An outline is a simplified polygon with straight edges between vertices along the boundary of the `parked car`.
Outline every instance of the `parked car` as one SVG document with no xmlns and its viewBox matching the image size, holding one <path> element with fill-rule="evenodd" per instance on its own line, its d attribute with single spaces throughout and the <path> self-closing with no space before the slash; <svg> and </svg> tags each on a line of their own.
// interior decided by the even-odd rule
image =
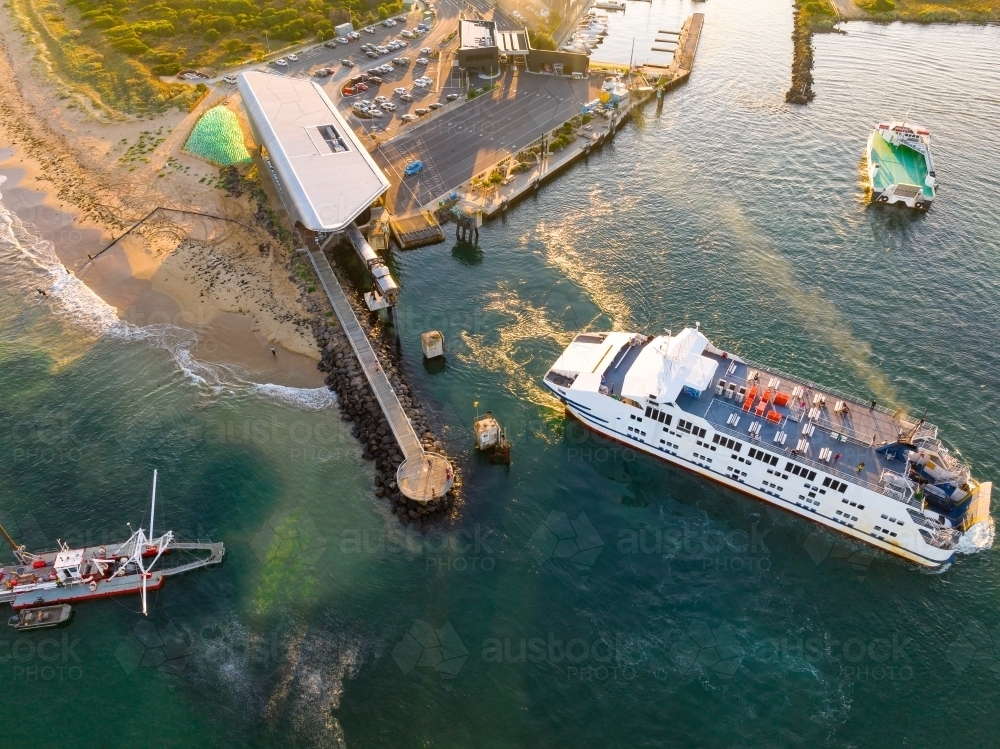
<svg viewBox="0 0 1000 749">
<path fill-rule="evenodd" d="M 223 82 L 233 85 L 237 84 L 237 78 L 233 75 L 227 75 L 223 77 Z"/>
<path fill-rule="evenodd" d="M 419 160 L 415 160 L 406 166 L 404 170 L 404 176 L 412 176 L 418 173 L 423 170 L 424 166 L 423 162 Z"/>
<path fill-rule="evenodd" d="M 430 56 L 433 52 L 434 51 L 430 48 L 428 47 L 424 47 L 420 49 L 420 55 L 423 56 Z"/>
<path fill-rule="evenodd" d="M 428 108 L 431 110 L 435 110 L 440 108 L 444 106 L 444 104 L 440 102 L 437 102 L 430 104 Z"/>
<path fill-rule="evenodd" d="M 279 67 L 287 67 L 288 63 L 285 59 L 281 58 L 278 59 L 274 61 L 273 60 L 273 64 Z"/>
<path fill-rule="evenodd" d="M 388 97 L 382 95 L 374 96 L 374 100 L 377 104 L 381 105 L 384 103 L 389 101 Z"/>
<path fill-rule="evenodd" d="M 367 58 L 375 59 L 379 57 L 378 53 L 374 51 L 369 51 L 365 53 Z"/>
<path fill-rule="evenodd" d="M 447 97 L 446 97 L 448 101 L 453 101 L 459 98 L 459 94 L 456 93 L 452 93 L 447 95 Z"/>
<path fill-rule="evenodd" d="M 357 91 L 360 93 L 365 92 L 369 90 L 369 86 L 365 83 L 358 83 L 356 86 Z"/>
<path fill-rule="evenodd" d="M 337 42 L 333 40 L 329 40 L 325 42 L 324 42 L 323 46 L 328 48 L 335 49 L 337 46 Z"/>
<path fill-rule="evenodd" d="M 415 121 L 419 118 L 415 115 L 411 114 L 405 114 L 400 117 L 400 119 L 405 122 L 410 122 Z"/>
<path fill-rule="evenodd" d="M 376 49 L 377 52 L 382 55 L 387 54 L 390 52 L 389 48 L 385 46 L 377 46 Z"/>
<path fill-rule="evenodd" d="M 287 59 L 292 62 L 297 62 L 299 58 L 296 54 L 292 53 L 288 55 L 287 54 Z"/>
<path fill-rule="evenodd" d="M 347 97 L 355 95 L 359 92 L 357 90 L 354 86 L 346 85 L 342 87 L 341 92 L 343 96 Z"/>
<path fill-rule="evenodd" d="M 398 67 L 404 67 L 410 64 L 409 58 L 403 57 L 395 58 L 392 62 L 392 64 Z"/>
<path fill-rule="evenodd" d="M 392 19 L 388 19 L 382 24 L 386 28 L 391 28 L 395 27 L 398 23 L 394 20 Z"/>
<path fill-rule="evenodd" d="M 331 73 L 330 69 L 326 68 L 320 68 L 313 72 L 313 76 L 321 78 L 328 77 Z"/>
<path fill-rule="evenodd" d="M 354 63 L 349 59 L 344 59 L 341 61 L 341 65 L 349 68 L 354 66 Z"/>
<path fill-rule="evenodd" d="M 371 86 L 380 86 L 384 82 L 383 79 L 377 76 L 368 76 L 368 84 Z"/>
<path fill-rule="evenodd" d="M 383 110 L 392 112 L 397 109 L 397 105 L 389 101 L 386 101 L 380 104 L 380 106 Z"/>
<path fill-rule="evenodd" d="M 399 100 L 406 102 L 410 102 L 414 101 L 414 97 L 409 93 L 399 95 Z"/>
<path fill-rule="evenodd" d="M 376 33 L 376 29 L 372 27 L 365 27 L 364 30 L 367 33 L 372 34 Z"/>
<path fill-rule="evenodd" d="M 400 34 L 402 37 L 411 39 L 415 37 L 415 32 L 405 29 L 400 32 Z"/>
<path fill-rule="evenodd" d="M 418 65 L 426 65 L 430 62 L 428 58 L 424 57 L 419 57 L 416 61 L 417 66 Z"/>
<path fill-rule="evenodd" d="M 425 77 L 421 77 L 413 81 L 413 85 L 419 88 L 427 88 L 432 82 L 431 80 Z"/>
<path fill-rule="evenodd" d="M 342 37 L 337 37 L 336 42 L 339 44 L 345 45 L 349 43 L 350 39 L 349 38 L 345 36 L 340 36 Z"/>
<path fill-rule="evenodd" d="M 373 107 L 368 110 L 369 116 L 373 118 L 381 118 L 384 114 L 381 109 L 377 107 Z"/>
<path fill-rule="evenodd" d="M 351 31 L 347 36 L 350 41 L 355 41 L 361 38 L 360 32 L 356 31 Z"/>
<path fill-rule="evenodd" d="M 425 108 L 419 108 L 414 111 L 415 114 L 419 116 L 423 116 L 429 113 L 431 109 Z"/>
<path fill-rule="evenodd" d="M 404 95 L 408 93 L 407 89 L 404 87 L 399 87 L 394 89 L 393 93 L 398 96 L 400 96 Z"/>
</svg>

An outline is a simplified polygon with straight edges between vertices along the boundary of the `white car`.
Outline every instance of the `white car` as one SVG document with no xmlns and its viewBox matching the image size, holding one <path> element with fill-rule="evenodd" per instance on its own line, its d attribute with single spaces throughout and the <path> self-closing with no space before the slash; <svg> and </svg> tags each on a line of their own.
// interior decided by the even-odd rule
<svg viewBox="0 0 1000 749">
<path fill-rule="evenodd" d="M 389 101 L 388 97 L 383 95 L 379 95 L 374 98 L 375 103 L 379 104 L 380 106 Z"/>
<path fill-rule="evenodd" d="M 402 96 L 407 94 L 408 90 L 404 87 L 401 87 L 394 89 L 393 93 L 398 96 Z"/>
<path fill-rule="evenodd" d="M 426 88 L 430 85 L 431 81 L 427 79 L 423 78 L 418 78 L 413 81 L 413 85 L 420 88 Z"/>
<path fill-rule="evenodd" d="M 417 120 L 419 118 L 415 115 L 411 114 L 403 114 L 400 119 L 405 122 L 412 122 Z"/>
<path fill-rule="evenodd" d="M 394 27 L 398 24 L 395 20 L 391 19 L 387 19 L 383 24 L 386 28 L 390 28 Z"/>
<path fill-rule="evenodd" d="M 297 62 L 299 58 L 296 54 L 292 53 L 287 56 L 288 61 Z"/>
<path fill-rule="evenodd" d="M 367 114 L 373 118 L 381 118 L 384 114 L 380 108 L 373 107 L 368 110 Z"/>
<path fill-rule="evenodd" d="M 276 60 L 275 61 L 275 65 L 279 66 L 280 67 L 287 67 L 288 63 L 285 59 L 281 58 Z"/>
<path fill-rule="evenodd" d="M 395 58 L 392 62 L 392 64 L 398 67 L 403 67 L 408 66 L 410 62 L 409 58 L 403 57 Z"/>
<path fill-rule="evenodd" d="M 238 82 L 234 75 L 226 75 L 223 79 L 224 82 L 228 84 L 234 85 Z"/>
<path fill-rule="evenodd" d="M 375 34 L 376 33 L 376 29 L 372 27 L 367 27 L 363 30 L 367 33 L 371 34 Z"/>
<path fill-rule="evenodd" d="M 375 48 L 377 52 L 382 55 L 387 54 L 390 52 L 390 48 L 383 46 L 379 46 Z"/>
<path fill-rule="evenodd" d="M 400 100 L 406 102 L 410 102 L 414 101 L 414 97 L 411 94 L 407 93 L 399 96 Z"/>
<path fill-rule="evenodd" d="M 381 109 L 391 112 L 397 110 L 397 105 L 389 101 L 385 101 L 380 104 Z"/>
<path fill-rule="evenodd" d="M 342 36 L 336 39 L 337 44 L 348 44 L 350 40 L 346 37 Z"/>
<path fill-rule="evenodd" d="M 402 37 L 410 39 L 414 38 L 415 36 L 414 32 L 405 29 L 400 32 L 400 33 Z"/>
<path fill-rule="evenodd" d="M 354 31 L 352 31 L 347 35 L 348 39 L 353 40 L 351 41 L 357 40 L 361 38 L 360 32 Z"/>
<path fill-rule="evenodd" d="M 433 51 L 430 47 L 425 47 L 420 49 L 420 54 L 423 56 L 429 56 L 431 55 Z"/>
<path fill-rule="evenodd" d="M 429 64 L 430 60 L 428 58 L 424 57 L 419 57 L 421 58 L 417 58 L 416 63 L 418 65 L 425 65 Z"/>
</svg>

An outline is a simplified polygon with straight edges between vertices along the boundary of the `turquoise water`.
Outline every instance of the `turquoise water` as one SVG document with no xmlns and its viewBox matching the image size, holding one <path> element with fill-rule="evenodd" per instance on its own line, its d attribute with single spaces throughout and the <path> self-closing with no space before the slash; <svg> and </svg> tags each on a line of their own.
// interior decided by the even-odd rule
<svg viewBox="0 0 1000 749">
<path fill-rule="evenodd" d="M 718 345 L 928 418 L 986 481 L 998 477 L 997 275 L 1000 238 L 1000 146 L 979 134 L 1000 116 L 997 28 L 849 25 L 847 35 L 816 38 L 816 102 L 799 110 L 782 104 L 790 62 L 790 10 L 785 3 L 712 0 L 693 79 L 620 133 L 616 141 L 483 230 L 480 250 L 446 244 L 397 256 L 406 369 L 463 468 L 465 499 L 455 524 L 425 537 L 404 533 L 372 495 L 370 470 L 331 406 L 313 393 L 267 392 L 193 368 L 170 331 L 119 327 L 78 290 L 41 299 L 32 289 L 58 271 L 24 259 L 31 242 L 4 243 L 0 309 L 0 422 L 8 432 L 0 458 L 1 518 L 31 545 L 121 537 L 144 515 L 153 467 L 161 470 L 157 526 L 226 542 L 224 566 L 168 581 L 145 625 L 131 600 L 81 605 L 70 628 L 59 632 L 0 636 L 0 681 L 10 742 L 74 741 L 80 745 L 307 746 L 869 746 L 984 745 L 997 730 L 1000 648 L 996 551 L 968 549 L 946 572 L 928 574 L 568 426 L 538 382 L 573 333 L 586 327 L 657 331 L 697 322 Z M 925 216 L 865 207 L 859 161 L 872 123 L 909 113 L 932 130 L 941 188 L 935 207 Z M 469 448 L 475 404 L 500 416 L 515 443 L 510 471 L 475 460 Z M 444 331 L 449 353 L 444 371 L 423 366 L 417 334 L 432 327 Z M 877 61 L 922 60 L 919 85 Z"/>
</svg>

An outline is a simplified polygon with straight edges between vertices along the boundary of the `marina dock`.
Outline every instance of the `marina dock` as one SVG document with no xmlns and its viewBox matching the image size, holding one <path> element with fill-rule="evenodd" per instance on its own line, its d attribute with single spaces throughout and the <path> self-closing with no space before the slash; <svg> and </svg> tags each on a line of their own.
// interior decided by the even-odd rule
<svg viewBox="0 0 1000 749">
<path fill-rule="evenodd" d="M 446 458 L 438 454 L 426 452 L 378 360 L 376 355 L 323 251 L 316 247 L 305 250 L 345 334 L 405 459 L 398 469 L 396 479 L 401 493 L 408 498 L 423 504 L 444 496 L 454 483 L 454 469 Z"/>
</svg>

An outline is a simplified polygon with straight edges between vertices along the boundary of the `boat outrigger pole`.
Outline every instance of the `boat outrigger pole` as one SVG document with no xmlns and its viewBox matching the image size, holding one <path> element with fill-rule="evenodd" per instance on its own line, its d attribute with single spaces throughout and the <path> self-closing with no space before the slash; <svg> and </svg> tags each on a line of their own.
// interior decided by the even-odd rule
<svg viewBox="0 0 1000 749">
<path fill-rule="evenodd" d="M 10 546 L 14 556 L 20 564 L 27 564 L 35 557 L 28 553 L 24 545 L 17 545 L 4 527 L 0 523 L 0 533 Z"/>
</svg>

